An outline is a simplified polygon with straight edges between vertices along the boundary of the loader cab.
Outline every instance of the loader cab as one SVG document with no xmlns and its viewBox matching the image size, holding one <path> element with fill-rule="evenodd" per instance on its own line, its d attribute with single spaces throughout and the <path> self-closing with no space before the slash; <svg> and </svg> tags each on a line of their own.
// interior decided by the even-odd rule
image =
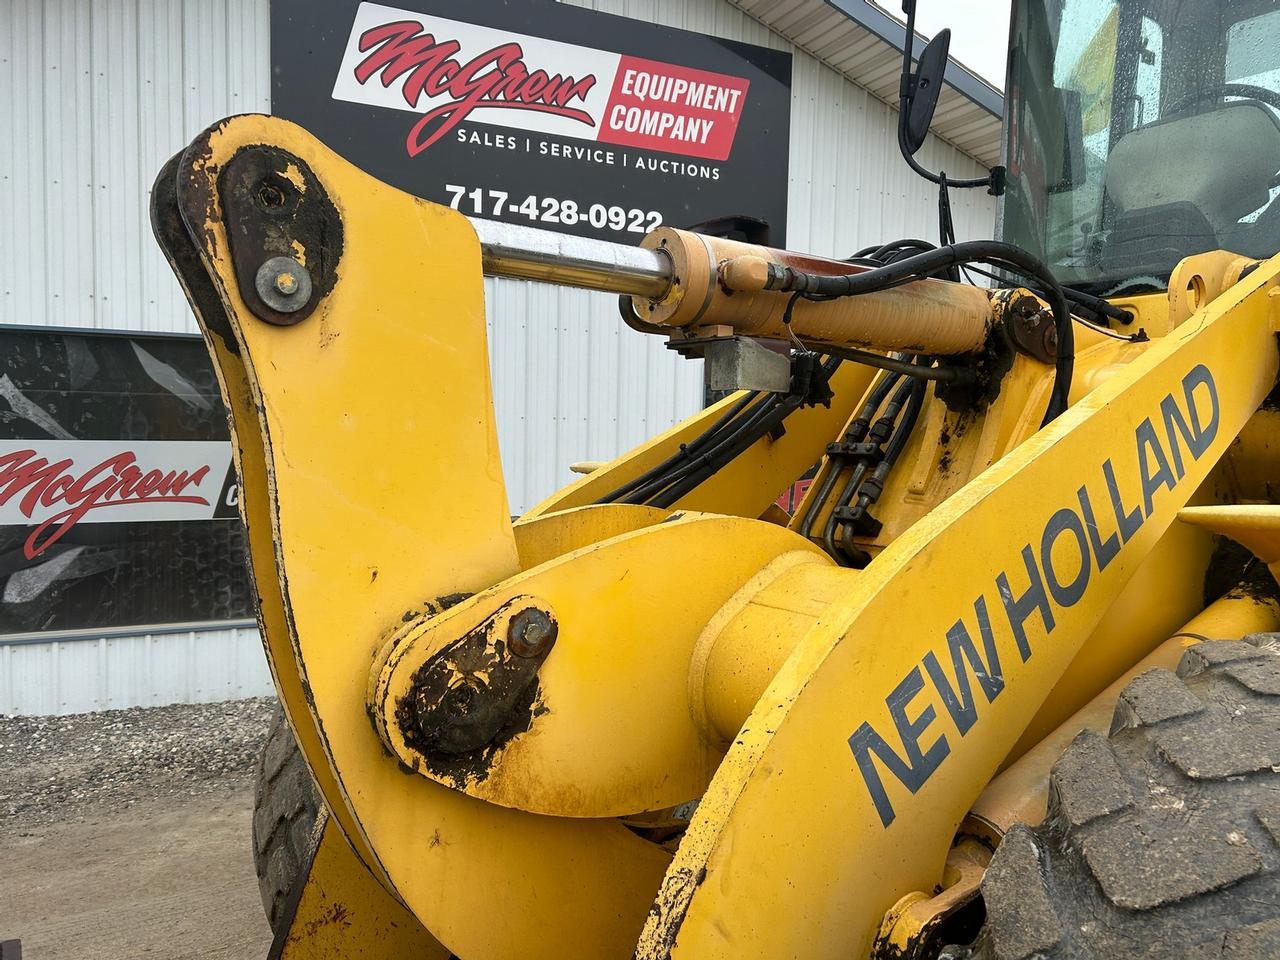
<svg viewBox="0 0 1280 960">
<path fill-rule="evenodd" d="M 1188 255 L 1222 248 L 1261 259 L 1280 251 L 1280 2 L 1269 0 L 1013 0 L 1005 114 L 1007 189 L 1001 209 L 1000 236 L 1040 255 L 1066 285 L 1104 297 L 1163 289 L 1174 266 Z"/>
</svg>

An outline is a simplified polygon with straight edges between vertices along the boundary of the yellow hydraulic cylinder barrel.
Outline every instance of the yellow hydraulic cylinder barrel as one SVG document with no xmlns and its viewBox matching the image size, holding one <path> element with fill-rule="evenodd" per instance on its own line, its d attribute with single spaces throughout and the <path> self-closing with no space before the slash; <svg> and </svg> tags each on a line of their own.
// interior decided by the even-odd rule
<svg viewBox="0 0 1280 960">
<path fill-rule="evenodd" d="M 633 309 L 642 321 L 699 335 L 699 328 L 724 327 L 739 335 L 783 339 L 790 337 L 783 317 L 793 294 L 763 289 L 763 264 L 776 263 L 809 273 L 833 276 L 863 272 L 866 267 L 663 227 L 649 234 L 641 244 L 670 258 L 674 283 L 660 300 L 633 297 Z M 939 355 L 971 353 L 981 350 L 992 322 L 992 308 L 987 292 L 981 288 L 936 280 L 920 280 L 886 290 L 825 301 L 798 300 L 793 307 L 790 328 L 802 341 Z"/>
<path fill-rule="evenodd" d="M 701 634 L 692 654 L 689 689 L 691 710 L 706 739 L 722 746 L 731 743 L 785 660 L 823 612 L 849 590 L 859 571 L 811 561 L 801 555 L 794 555 L 767 566 L 720 609 Z"/>
</svg>

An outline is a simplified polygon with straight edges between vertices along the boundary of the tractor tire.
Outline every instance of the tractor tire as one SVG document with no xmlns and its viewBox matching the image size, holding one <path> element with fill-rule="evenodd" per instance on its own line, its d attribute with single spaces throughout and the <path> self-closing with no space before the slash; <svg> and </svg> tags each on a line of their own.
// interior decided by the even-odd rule
<svg viewBox="0 0 1280 960">
<path fill-rule="evenodd" d="M 1157 668 L 1135 678 L 1121 692 L 1108 738 L 1092 731 L 1081 732 L 1052 768 L 1048 816 L 1038 829 L 1018 824 L 1005 835 L 981 883 L 987 920 L 972 947 L 944 949 L 942 957 L 984 960 L 1188 960 L 1211 957 L 1256 960 L 1280 957 L 1280 634 L 1256 634 L 1239 641 L 1210 641 L 1188 648 L 1174 674 Z"/>
<path fill-rule="evenodd" d="M 290 895 L 309 861 L 319 837 L 326 811 L 297 743 L 281 708 L 277 707 L 258 763 L 252 831 L 253 852 L 262 903 L 271 929 L 276 933 Z"/>
</svg>

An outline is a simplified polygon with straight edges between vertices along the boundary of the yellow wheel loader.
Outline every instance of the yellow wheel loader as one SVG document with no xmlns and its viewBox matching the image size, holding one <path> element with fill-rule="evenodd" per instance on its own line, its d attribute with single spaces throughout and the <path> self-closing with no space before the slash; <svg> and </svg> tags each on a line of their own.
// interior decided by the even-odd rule
<svg viewBox="0 0 1280 960">
<path fill-rule="evenodd" d="M 946 60 L 944 35 L 904 68 L 899 140 L 910 165 L 940 190 L 940 243 L 887 239 L 840 260 L 660 227 L 633 248 L 475 220 L 378 183 L 290 122 L 237 116 L 210 127 L 162 170 L 152 196 L 153 226 L 202 326 L 229 414 L 262 635 L 286 716 L 266 752 L 255 833 L 276 935 L 272 957 L 647 960 L 922 958 L 1274 958 L 1280 955 L 1280 423 L 1276 389 L 1280 357 L 1280 9 L 1256 0 L 1014 0 L 1005 167 L 959 182 L 916 162 Z M 712 385 L 739 390 L 511 519 L 495 434 L 482 275 L 574 285 L 620 296 L 621 321 L 704 361 Z M 1000 240 L 954 242 L 947 191 L 983 186 L 1002 196 Z M 817 475 L 792 516 L 774 501 L 817 463 Z"/>
</svg>

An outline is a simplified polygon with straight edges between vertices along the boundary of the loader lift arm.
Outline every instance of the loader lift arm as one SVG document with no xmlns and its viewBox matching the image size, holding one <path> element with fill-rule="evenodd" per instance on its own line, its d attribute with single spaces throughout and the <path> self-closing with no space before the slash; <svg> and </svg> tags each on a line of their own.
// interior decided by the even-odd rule
<svg viewBox="0 0 1280 960">
<path fill-rule="evenodd" d="M 480 238 L 462 215 L 379 184 L 285 121 L 248 115 L 214 125 L 165 168 L 152 203 L 157 233 L 198 314 L 229 410 L 262 631 L 283 703 L 338 829 L 377 883 L 448 950 L 463 958 L 865 957 L 887 910 L 909 892 L 935 888 L 956 827 L 1105 617 L 1272 388 L 1277 376 L 1274 297 L 1280 261 L 1267 261 L 1149 344 L 1087 341 L 1090 359 L 1070 408 L 1037 430 L 1053 389 L 1050 362 L 1013 349 L 996 399 L 958 413 L 933 391 L 921 420 L 931 430 L 966 423 L 965 470 L 923 482 L 914 499 L 896 494 L 937 466 L 918 429 L 886 487 L 882 528 L 851 539 L 870 559 L 862 569 L 838 563 L 815 535 L 759 519 L 778 492 L 828 449 L 875 389 L 872 370 L 846 362 L 832 375 L 830 405 L 797 406 L 779 439 L 764 432 L 720 470 L 661 506 L 595 502 L 666 460 L 740 401 L 732 397 L 571 486 L 513 526 L 507 512 L 487 370 Z M 749 337 L 792 333 L 804 344 L 940 356 L 980 350 L 1010 322 L 984 291 L 923 279 L 848 300 L 792 301 L 785 285 L 852 274 L 848 265 L 753 248 L 725 257 L 708 241 L 666 233 L 648 242 L 674 265 L 667 290 L 638 266 L 644 321 L 696 340 L 702 319 Z M 673 851 L 636 828 L 639 820 L 696 799 L 699 806 Z M 765 282 L 733 288 L 724 263 L 758 279 L 749 256 L 765 263 Z M 303 294 L 279 277 L 278 257 L 307 273 Z"/>
</svg>

